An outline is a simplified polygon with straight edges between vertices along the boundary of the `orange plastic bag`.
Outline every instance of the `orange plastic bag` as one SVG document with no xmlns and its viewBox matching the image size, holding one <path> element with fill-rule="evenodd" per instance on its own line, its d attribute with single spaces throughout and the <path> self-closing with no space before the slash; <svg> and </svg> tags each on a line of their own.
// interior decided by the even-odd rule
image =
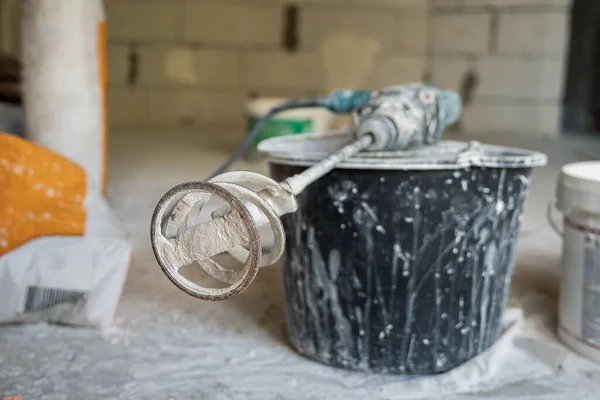
<svg viewBox="0 0 600 400">
<path fill-rule="evenodd" d="M 86 213 L 85 202 L 87 190 L 86 175 L 81 167 L 61 156 L 40 146 L 12 135 L 0 133 L 0 256 L 37 237 L 60 235 L 84 235 L 86 226 Z"/>
</svg>

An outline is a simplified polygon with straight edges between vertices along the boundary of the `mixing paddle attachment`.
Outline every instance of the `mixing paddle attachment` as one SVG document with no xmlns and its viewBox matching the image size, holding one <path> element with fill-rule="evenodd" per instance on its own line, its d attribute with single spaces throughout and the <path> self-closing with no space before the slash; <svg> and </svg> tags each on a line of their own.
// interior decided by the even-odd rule
<svg viewBox="0 0 600 400">
<path fill-rule="evenodd" d="M 155 256 L 163 271 L 175 285 L 188 294 L 201 299 L 215 301 L 228 299 L 240 293 L 254 280 L 260 266 L 272 265 L 282 256 L 285 246 L 285 233 L 279 217 L 297 210 L 296 196 L 310 184 L 330 171 L 340 162 L 373 144 L 373 136 L 366 134 L 355 141 L 337 151 L 310 168 L 279 183 L 263 175 L 251 172 L 228 172 L 217 176 L 207 182 L 190 182 L 175 187 L 163 196 L 156 208 L 152 219 L 151 240 Z M 228 286 L 222 288 L 202 287 L 180 274 L 180 268 L 196 262 L 209 276 Z M 225 268 L 211 258 L 226 252 L 245 264 L 239 269 Z M 261 241 L 259 227 L 267 224 L 273 235 L 273 242 L 267 252 Z"/>
</svg>

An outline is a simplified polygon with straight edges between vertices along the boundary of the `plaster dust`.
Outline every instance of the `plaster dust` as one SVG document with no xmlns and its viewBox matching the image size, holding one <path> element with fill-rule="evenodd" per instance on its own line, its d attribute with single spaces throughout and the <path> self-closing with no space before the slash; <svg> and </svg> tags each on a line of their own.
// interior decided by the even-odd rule
<svg viewBox="0 0 600 400">
<path fill-rule="evenodd" d="M 241 295 L 225 302 L 213 303 L 199 301 L 182 293 L 164 276 L 153 257 L 148 234 L 151 214 L 158 200 L 171 187 L 184 181 L 202 179 L 226 156 L 226 150 L 217 146 L 210 148 L 193 133 L 176 132 L 112 134 L 110 202 L 128 229 L 134 242 L 133 263 L 113 327 L 103 331 L 40 324 L 0 327 L 0 396 L 19 395 L 26 399 L 281 399 L 447 399 L 482 398 L 494 400 L 525 397 L 546 400 L 592 398 L 600 389 L 600 372 L 598 367 L 565 350 L 555 338 L 556 273 L 561 243 L 545 222 L 545 206 L 553 193 L 555 180 L 561 164 L 591 158 L 600 151 L 600 141 L 568 141 L 501 138 L 504 144 L 543 151 L 549 155 L 550 166 L 535 170 L 523 228 L 529 234 L 522 238 L 512 290 L 511 304 L 524 310 L 506 313 L 504 334 L 496 345 L 482 356 L 448 373 L 435 378 L 407 379 L 397 376 L 373 375 L 349 372 L 324 366 L 296 354 L 287 344 L 279 267 L 262 268 L 253 284 Z M 238 164 L 235 169 L 250 167 L 262 173 L 267 172 L 264 165 Z M 328 262 L 337 264 L 334 253 Z"/>
</svg>

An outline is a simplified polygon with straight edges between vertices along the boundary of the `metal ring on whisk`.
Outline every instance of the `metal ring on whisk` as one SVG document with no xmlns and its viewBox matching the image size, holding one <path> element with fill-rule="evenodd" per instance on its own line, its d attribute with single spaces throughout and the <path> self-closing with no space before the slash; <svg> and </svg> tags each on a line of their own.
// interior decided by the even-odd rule
<svg viewBox="0 0 600 400">
<path fill-rule="evenodd" d="M 244 187 L 233 184 L 220 184 L 201 182 L 189 182 L 175 187 L 165 194 L 158 204 L 153 215 L 151 225 L 151 240 L 154 253 L 160 267 L 173 284 L 186 293 L 191 296 L 205 300 L 214 301 L 226 300 L 242 292 L 254 279 L 258 271 L 262 253 L 258 231 L 256 225 L 249 212 L 240 199 L 257 194 Z M 180 265 L 176 265 L 173 259 L 167 256 L 165 249 L 174 245 L 174 241 L 166 238 L 162 231 L 163 222 L 168 218 L 173 208 L 183 197 L 192 192 L 205 192 L 216 196 L 231 205 L 233 212 L 238 213 L 250 238 L 248 257 L 243 267 L 244 272 L 241 278 L 226 288 L 206 288 L 198 285 L 184 277 L 179 272 Z"/>
<path fill-rule="evenodd" d="M 279 260 L 285 250 L 286 241 L 284 227 L 278 214 L 268 202 L 258 194 L 254 193 L 245 199 L 258 208 L 268 220 L 271 229 L 274 237 L 274 243 L 268 254 L 262 254 L 262 258 L 260 266 L 268 266 L 273 264 Z M 242 172 L 234 171 L 229 171 L 213 178 L 208 182 L 217 184 L 228 183 L 232 183 L 243 186 L 247 184 L 261 185 L 265 187 L 277 187 L 281 186 L 277 182 L 270 178 L 261 174 L 246 171 Z M 242 263 L 248 256 L 248 251 L 241 246 L 237 246 L 228 251 L 228 253 Z"/>
</svg>

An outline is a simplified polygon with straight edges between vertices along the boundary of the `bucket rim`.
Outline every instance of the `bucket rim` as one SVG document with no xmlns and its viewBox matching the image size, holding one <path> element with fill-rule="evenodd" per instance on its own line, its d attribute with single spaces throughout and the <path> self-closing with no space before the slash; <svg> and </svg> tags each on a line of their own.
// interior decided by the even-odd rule
<svg viewBox="0 0 600 400">
<path fill-rule="evenodd" d="M 476 142 L 452 141 L 441 141 L 437 145 L 406 151 L 363 152 L 340 163 L 335 167 L 341 169 L 396 170 L 437 170 L 460 169 L 472 167 L 501 168 L 529 168 L 547 165 L 547 156 L 543 153 L 517 148 L 483 144 Z M 326 157 L 330 153 L 348 143 L 353 139 L 345 132 L 336 132 L 325 134 L 317 134 L 311 133 L 265 139 L 258 146 L 258 153 L 270 163 L 294 166 L 309 167 Z"/>
<path fill-rule="evenodd" d="M 600 171 L 600 161 L 583 161 L 562 165 L 556 189 L 556 207 L 564 213 L 568 213 L 574 209 L 579 209 L 591 213 L 600 214 L 600 203 L 597 201 L 600 196 L 600 174 L 595 171 Z"/>
</svg>

